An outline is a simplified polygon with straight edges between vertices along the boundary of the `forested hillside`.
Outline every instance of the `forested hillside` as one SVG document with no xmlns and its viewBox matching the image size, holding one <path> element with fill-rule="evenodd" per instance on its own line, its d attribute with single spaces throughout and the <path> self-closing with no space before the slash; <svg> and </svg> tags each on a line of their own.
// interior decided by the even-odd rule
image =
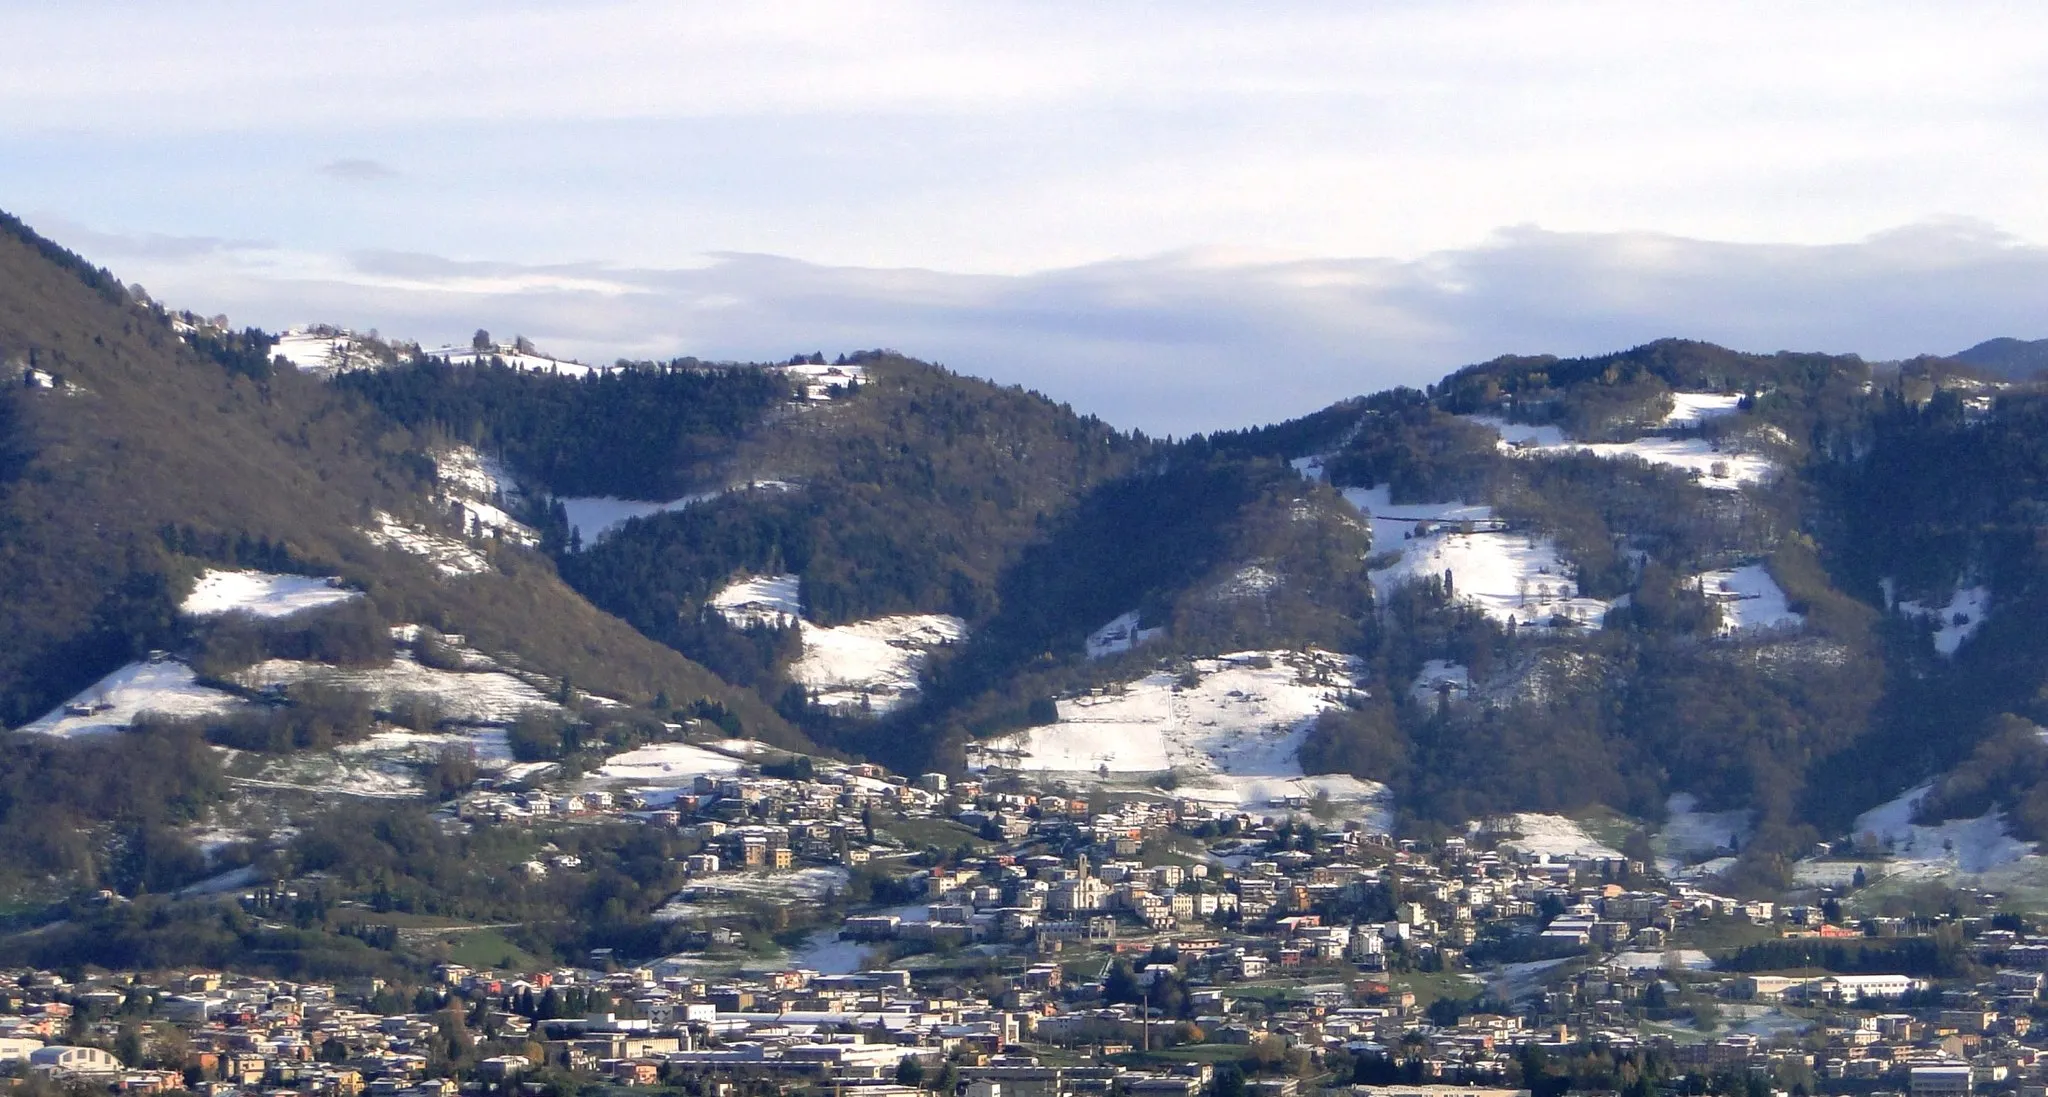
<svg viewBox="0 0 2048 1097">
<path fill-rule="evenodd" d="M 0 393 L 0 701 L 9 727 L 35 719 L 114 670 L 159 648 L 203 664 L 208 633 L 178 610 L 202 570 L 239 567 L 333 577 L 361 594 L 365 635 L 410 623 L 466 636 L 468 643 L 537 673 L 637 704 L 664 695 L 680 706 L 700 699 L 733 716 L 750 734 L 797 743 L 802 739 L 766 705 L 589 605 L 559 580 L 545 555 L 507 543 L 481 540 L 468 549 L 483 566 L 452 577 L 417 555 L 378 545 L 364 533 L 379 512 L 425 535 L 448 524 L 429 499 L 436 477 L 429 439 L 374 411 L 349 392 L 271 364 L 263 333 L 181 333 L 166 312 L 10 218 L 0 222 L 0 356 L 9 382 Z M 9 836 L 5 867 L 45 878 L 59 865 L 162 885 L 198 868 L 121 868 L 116 862 L 167 822 L 192 819 L 200 804 L 221 795 L 217 761 L 184 739 L 152 744 L 124 739 L 100 744 L 90 779 L 51 781 L 48 770 L 68 766 L 62 749 L 16 744 L 6 774 L 14 793 L 0 799 L 0 832 Z M 279 647 L 246 647 L 229 667 L 308 651 Z M 110 826 L 127 836 L 110 848 L 92 828 Z M 159 851 L 175 865 L 190 847 L 173 842 Z M 391 658 L 391 641 L 369 647 L 371 660 Z"/>
<path fill-rule="evenodd" d="M 1158 688 L 1165 761 L 1036 764 L 1099 782 L 1248 781 L 1343 773 L 1406 827 L 1425 831 L 1507 813 L 1616 811 L 1654 824 L 1681 793 L 1705 810 L 1752 812 L 1740 878 L 1782 883 L 1788 858 L 1851 830 L 1861 812 L 1925 782 L 1924 819 L 1998 812 L 2025 837 L 2048 836 L 2047 648 L 2031 626 L 2048 607 L 2048 395 L 1971 361 L 1748 354 L 1674 339 L 1595 358 L 1511 357 L 1463 368 L 1430 387 L 1365 394 L 1286 423 L 1169 442 L 1125 432 L 1044 398 L 878 350 L 777 364 L 624 363 L 575 375 L 414 356 L 315 376 L 279 366 L 266 333 L 193 327 L 11 221 L 0 246 L 0 357 L 14 378 L 0 404 L 0 579 L 5 581 L 0 707 L 18 725 L 150 649 L 173 649 L 225 678 L 267 657 L 376 662 L 351 640 L 405 623 L 449 633 L 558 691 L 567 723 L 515 730 L 522 755 L 568 761 L 581 752 L 577 690 L 786 744 L 816 743 L 906 769 L 1012 765 L 1086 733 L 1084 707 Z M 201 571 L 221 564 L 337 579 L 365 600 L 324 627 L 249 633 L 197 627 L 177 609 Z M 1200 720 L 1182 711 L 1210 674 L 1267 671 L 1291 658 L 1312 706 L 1283 720 L 1241 689 Z M 1241 771 L 1185 745 L 1239 719 L 1278 745 Z M 284 718 L 196 728 L 203 739 L 276 751 L 313 732 Z M 137 757 L 215 787 L 183 724 Z M 597 501 L 638 517 L 572 531 L 567 506 Z M 447 493 L 479 461 L 507 477 L 465 504 Z M 142 833 L 194 808 L 146 791 Z M 416 553 L 427 542 L 452 545 L 464 566 Z M 114 792 L 64 791 L 85 812 Z"/>
</svg>

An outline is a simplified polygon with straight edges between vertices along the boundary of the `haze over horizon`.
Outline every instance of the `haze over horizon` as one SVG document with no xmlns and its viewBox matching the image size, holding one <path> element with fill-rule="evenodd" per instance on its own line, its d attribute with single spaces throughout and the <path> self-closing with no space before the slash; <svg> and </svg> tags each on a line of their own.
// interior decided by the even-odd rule
<svg viewBox="0 0 2048 1097">
<path fill-rule="evenodd" d="M 0 77 L 0 206 L 171 303 L 272 328 L 324 320 L 433 343 L 483 327 L 577 356 L 760 358 L 882 345 L 1048 393 L 1118 424 L 1173 434 L 1271 420 L 1506 353 L 1593 354 L 1675 334 L 1753 351 L 1818 350 L 1887 358 L 1954 351 L 1991 336 L 2048 336 L 2048 207 L 2038 201 L 2048 156 L 2034 137 L 2048 121 L 2048 13 L 2020 5 L 1639 8 L 1620 4 L 1312 5 L 1277 14 L 1213 4 L 1189 7 L 804 5 L 738 10 L 653 3 L 361 5 L 337 23 L 328 8 L 225 0 L 139 10 L 108 4 L 4 5 L 19 61 Z"/>
</svg>

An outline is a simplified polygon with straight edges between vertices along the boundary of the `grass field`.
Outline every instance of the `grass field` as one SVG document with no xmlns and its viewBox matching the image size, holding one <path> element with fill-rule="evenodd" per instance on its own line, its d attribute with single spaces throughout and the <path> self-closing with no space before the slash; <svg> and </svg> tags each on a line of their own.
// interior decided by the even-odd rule
<svg viewBox="0 0 2048 1097">
<path fill-rule="evenodd" d="M 503 969 L 527 971 L 545 968 L 549 965 L 521 949 L 497 929 L 480 929 L 464 932 L 450 933 L 438 943 L 446 946 L 449 960 L 478 969 Z"/>
<path fill-rule="evenodd" d="M 952 820 L 936 818 L 889 819 L 877 817 L 875 823 L 877 831 L 890 836 L 912 850 L 934 847 L 951 852 L 964 842 L 979 850 L 987 850 L 991 844 L 982 840 L 975 831 Z"/>
</svg>

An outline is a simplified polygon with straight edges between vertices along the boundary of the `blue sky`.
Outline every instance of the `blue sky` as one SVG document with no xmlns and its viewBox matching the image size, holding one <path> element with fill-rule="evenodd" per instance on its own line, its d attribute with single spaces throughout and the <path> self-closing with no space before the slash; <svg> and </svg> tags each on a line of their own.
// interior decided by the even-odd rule
<svg viewBox="0 0 2048 1097">
<path fill-rule="evenodd" d="M 1955 350 L 1992 335 L 2048 337 L 2048 10 L 2037 5 L 1528 3 L 1118 4 L 241 3 L 0 3 L 11 63 L 0 75 L 0 205 L 171 303 L 270 327 L 325 320 L 433 342 L 485 327 L 580 356 L 762 357 L 885 345 L 1049 393 L 1117 423 L 1173 434 L 1280 418 L 1392 383 L 1418 383 L 1498 353 L 1592 353 L 1675 334 L 1756 350 L 1811 349 L 1890 357 Z"/>
</svg>

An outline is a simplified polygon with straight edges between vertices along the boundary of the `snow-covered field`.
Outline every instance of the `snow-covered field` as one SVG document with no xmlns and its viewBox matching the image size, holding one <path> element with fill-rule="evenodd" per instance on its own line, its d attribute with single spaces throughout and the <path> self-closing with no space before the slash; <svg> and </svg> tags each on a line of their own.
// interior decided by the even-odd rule
<svg viewBox="0 0 2048 1097">
<path fill-rule="evenodd" d="M 1661 423 L 1666 428 L 1696 428 L 1706 420 L 1731 414 L 1737 411 L 1742 396 L 1734 394 L 1718 394 L 1674 392 L 1672 396 L 1674 406 Z"/>
<path fill-rule="evenodd" d="M 712 597 L 708 604 L 737 627 L 760 623 L 800 627 L 803 654 L 791 670 L 791 678 L 809 689 L 817 702 L 828 707 L 883 712 L 899 706 L 918 689 L 920 675 L 933 648 L 962 641 L 968 633 L 960 618 L 938 614 L 906 614 L 885 616 L 827 628 L 802 620 L 801 583 L 797 575 L 775 575 L 738 579 Z"/>
<path fill-rule="evenodd" d="M 359 342 L 353 334 L 345 332 L 339 335 L 319 335 L 304 329 L 296 329 L 282 333 L 272 351 L 273 357 L 283 357 L 300 371 L 321 374 L 329 374 L 349 369 L 370 368 L 382 364 L 379 356 Z"/>
<path fill-rule="evenodd" d="M 579 533 L 582 545 L 589 546 L 634 518 L 680 510 L 719 498 L 730 493 L 752 490 L 765 491 L 786 491 L 796 486 L 786 481 L 764 480 L 733 485 L 721 490 L 688 494 L 668 501 L 644 501 L 605 497 L 561 497 L 557 499 L 566 509 L 570 527 Z"/>
<path fill-rule="evenodd" d="M 1468 695 L 1471 688 L 1469 668 L 1443 660 L 1428 660 L 1410 686 L 1410 696 L 1419 703 L 1435 703 L 1441 690 L 1447 687 L 1452 697 L 1457 698 Z"/>
<path fill-rule="evenodd" d="M 338 579 L 275 574 L 258 571 L 209 569 L 199 579 L 190 595 L 181 603 L 180 611 L 187 616 L 204 617 L 239 612 L 262 618 L 280 618 L 311 609 L 337 604 L 360 596 L 360 592 L 340 588 Z"/>
<path fill-rule="evenodd" d="M 1093 660 L 1129 651 L 1163 634 L 1164 628 L 1141 629 L 1139 611 L 1133 610 L 1120 615 L 1096 630 L 1084 640 L 1086 657 Z"/>
<path fill-rule="evenodd" d="M 230 711 L 245 704 L 238 696 L 199 684 L 191 667 L 174 660 L 131 663 L 115 671 L 45 716 L 18 729 L 27 733 L 63 737 L 113 733 L 129 726 L 143 712 L 175 717 L 197 717 Z"/>
<path fill-rule="evenodd" d="M 1369 831 L 1390 831 L 1393 822 L 1390 792 L 1384 784 L 1339 774 L 1291 777 L 1207 774 L 1174 788 L 1174 797 L 1253 814 L 1284 815 L 1326 806 L 1332 819 L 1360 822 Z"/>
<path fill-rule="evenodd" d="M 1745 844 L 1753 830 L 1753 813 L 1745 808 L 1712 813 L 1699 811 L 1697 798 L 1690 793 L 1674 793 L 1667 799 L 1665 824 L 1652 836 L 1651 842 L 1660 870 L 1669 876 L 1687 862 Z M 1730 848 L 1731 839 L 1738 844 Z"/>
<path fill-rule="evenodd" d="M 1713 966 L 1711 958 L 1703 951 L 1695 949 L 1669 949 L 1658 951 L 1626 951 L 1615 953 L 1608 959 L 1608 963 L 1637 971 L 1668 970 L 1673 966 L 1695 971 L 1711 970 Z"/>
<path fill-rule="evenodd" d="M 444 718 L 471 723 L 509 723 L 529 708 L 555 710 L 558 706 L 529 683 L 505 671 L 443 671 L 416 663 L 411 653 L 401 651 L 388 666 L 372 668 L 345 668 L 283 660 L 267 660 L 239 674 L 240 683 L 255 688 L 313 681 L 368 693 L 379 707 L 387 707 L 409 696 L 429 699 L 439 707 Z"/>
<path fill-rule="evenodd" d="M 451 365 L 488 365 L 494 357 L 514 370 L 559 374 L 575 378 L 612 372 L 616 366 L 593 366 L 570 360 L 554 358 L 546 355 L 521 353 L 508 346 L 498 346 L 488 350 L 480 351 L 469 345 L 452 345 L 424 351 L 428 355 L 447 359 Z"/>
<path fill-rule="evenodd" d="M 1511 832 L 1516 836 L 1501 841 L 1501 847 L 1553 860 L 1568 860 L 1622 857 L 1620 852 L 1594 838 L 1578 823 L 1562 816 L 1534 813 L 1517 813 L 1484 821 L 1476 826 L 1495 833 Z"/>
<path fill-rule="evenodd" d="M 1467 420 L 1500 432 L 1502 451 L 1522 457 L 1581 451 L 1605 458 L 1635 457 L 1654 465 L 1670 467 L 1696 475 L 1699 485 L 1714 490 L 1733 490 L 1768 479 L 1776 470 L 1771 460 L 1761 454 L 1718 449 L 1717 444 L 1702 438 L 1678 438 L 1650 436 L 1624 443 L 1584 443 L 1568 440 L 1557 427 L 1509 423 L 1494 416 L 1467 416 Z"/>
<path fill-rule="evenodd" d="M 1358 668 L 1350 657 L 1324 652 L 1299 653 L 1274 651 L 1240 653 L 1193 662 L 1196 684 L 1184 688 L 1177 673 L 1161 670 L 1101 694 L 1061 700 L 1057 705 L 1058 722 L 990 739 L 973 746 L 975 765 L 1070 774 L 1084 777 L 1152 775 L 1172 770 L 1180 780 L 1174 794 L 1213 803 L 1233 802 L 1248 807 L 1311 799 L 1322 789 L 1336 802 L 1383 804 L 1384 786 L 1345 777 L 1304 777 L 1297 752 L 1317 714 L 1342 704 L 1344 695 L 1355 690 Z"/>
<path fill-rule="evenodd" d="M 1733 569 L 1706 572 L 1695 578 L 1701 592 L 1720 606 L 1722 618 L 1718 633 L 1726 637 L 1740 633 L 1796 628 L 1804 624 L 1803 616 L 1791 610 L 1785 594 L 1762 564 L 1753 564 Z"/>
<path fill-rule="evenodd" d="M 1911 616 L 1930 618 L 1937 624 L 1933 643 L 1940 654 L 1953 655 L 1981 626 L 1990 606 L 1991 592 L 1986 586 L 1959 587 L 1946 605 L 1933 607 L 1911 600 L 1901 600 L 1896 603 L 1898 612 Z"/>
<path fill-rule="evenodd" d="M 1387 486 L 1370 489 L 1346 489 L 1343 497 L 1365 515 L 1372 528 L 1375 554 L 1397 550 L 1399 560 L 1370 574 L 1377 594 L 1383 597 L 1397 585 L 1452 574 L 1453 595 L 1503 622 L 1541 626 L 1560 616 L 1588 626 L 1599 627 L 1611 603 L 1579 596 L 1569 568 L 1550 538 L 1496 530 L 1491 507 L 1457 503 L 1392 505 Z"/>
<path fill-rule="evenodd" d="M 1912 823 L 1912 816 L 1933 786 L 1925 783 L 1857 817 L 1854 834 L 1869 834 L 1887 846 L 1894 873 L 1917 877 L 1983 873 L 2033 854 L 2033 845 L 2007 834 L 2002 813 L 1994 811 L 1972 819 L 1945 821 L 1932 826 Z"/>
<path fill-rule="evenodd" d="M 801 626 L 803 655 L 791 669 L 792 678 L 811 690 L 817 703 L 833 708 L 862 708 L 880 713 L 898 707 L 917 691 L 921 673 L 933 648 L 963 641 L 968 633 L 964 621 L 954 616 L 935 614 L 885 616 L 836 627 L 823 627 L 804 622 Z"/>
<path fill-rule="evenodd" d="M 608 533 L 632 519 L 684 508 L 716 497 L 717 493 L 698 493 L 665 502 L 647 502 L 606 497 L 557 498 L 567 512 L 570 527 L 579 534 L 582 545 L 589 546 Z"/>
<path fill-rule="evenodd" d="M 656 806 L 671 802 L 679 792 L 689 788 L 697 776 L 733 774 L 743 769 L 743 763 L 734 758 L 696 746 L 680 743 L 655 743 L 611 756 L 585 783 L 600 786 L 624 782 Z"/>
<path fill-rule="evenodd" d="M 791 871 L 722 873 L 693 883 L 687 891 L 697 893 L 698 899 L 675 898 L 654 912 L 652 917 L 659 920 L 718 915 L 731 909 L 730 904 L 718 902 L 718 895 L 774 902 L 819 902 L 834 894 L 844 894 L 850 877 L 846 869 L 835 867 L 810 867 Z"/>
<path fill-rule="evenodd" d="M 792 574 L 742 578 L 729 584 L 710 599 L 708 604 L 735 626 L 742 627 L 756 623 L 788 625 L 801 618 L 802 613 L 800 576 Z"/>
<path fill-rule="evenodd" d="M 534 530 L 513 518 L 503 507 L 516 504 L 522 493 L 510 469 L 497 459 L 483 455 L 470 446 L 458 445 L 441 449 L 433 454 L 442 495 L 437 501 L 454 511 L 464 530 L 479 536 L 489 535 L 530 547 L 540 539 Z"/>
<path fill-rule="evenodd" d="M 804 398 L 815 401 L 834 399 L 833 388 L 842 388 L 850 383 L 865 384 L 868 378 L 865 367 L 860 365 L 828 365 L 798 364 L 774 367 L 785 374 L 801 380 L 805 384 Z"/>
<path fill-rule="evenodd" d="M 388 512 L 378 511 L 373 515 L 374 525 L 361 531 L 372 543 L 426 558 L 442 575 L 453 576 L 479 574 L 489 570 L 489 563 L 481 552 L 459 540 L 403 523 Z"/>
<path fill-rule="evenodd" d="M 414 798 L 426 793 L 421 770 L 450 748 L 472 752 L 481 773 L 501 773 L 513 763 L 504 732 L 486 729 L 470 733 L 422 733 L 393 729 L 373 734 L 365 739 L 330 750 L 276 755 L 232 752 L 228 764 L 230 780 L 242 787 L 381 799 Z"/>
<path fill-rule="evenodd" d="M 498 497 L 511 498 L 521 494 L 516 478 L 500 459 L 486 455 L 467 445 L 454 445 L 436 451 L 432 455 L 436 465 L 437 478 L 444 489 L 471 498 L 489 501 Z"/>
</svg>

